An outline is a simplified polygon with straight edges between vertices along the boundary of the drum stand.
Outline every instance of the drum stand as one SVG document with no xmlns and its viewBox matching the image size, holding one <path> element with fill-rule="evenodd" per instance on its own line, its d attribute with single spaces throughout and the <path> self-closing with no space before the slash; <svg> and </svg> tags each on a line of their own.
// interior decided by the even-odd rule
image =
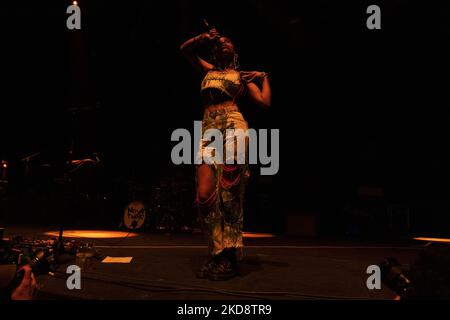
<svg viewBox="0 0 450 320">
<path fill-rule="evenodd" d="M 67 160 L 64 165 L 63 175 L 58 179 L 60 184 L 63 189 L 62 194 L 63 201 L 70 206 L 71 202 L 66 200 L 75 200 L 75 193 L 77 193 L 78 198 L 77 203 L 81 203 L 80 192 L 76 189 L 80 188 L 80 184 L 83 180 L 81 171 L 86 168 L 90 167 L 96 169 L 100 162 L 99 154 L 94 152 L 90 157 L 86 157 L 83 159 L 74 159 L 77 157 L 76 152 L 77 142 L 79 143 L 78 137 L 80 136 L 78 131 L 81 127 L 79 114 L 82 112 L 90 112 L 100 108 L 98 104 L 94 107 L 77 107 L 68 109 L 67 112 L 71 112 L 70 123 L 71 121 L 70 132 L 70 146 L 67 155 Z M 65 219 L 62 217 L 59 224 L 59 240 L 62 241 L 62 238 L 64 229 Z M 66 212 L 70 212 L 72 208 L 64 206 L 63 211 Z M 76 177 L 76 173 L 82 176 L 77 177 Z M 87 200 L 91 202 L 95 200 Z M 76 179 L 80 178 L 78 182 Z"/>
</svg>

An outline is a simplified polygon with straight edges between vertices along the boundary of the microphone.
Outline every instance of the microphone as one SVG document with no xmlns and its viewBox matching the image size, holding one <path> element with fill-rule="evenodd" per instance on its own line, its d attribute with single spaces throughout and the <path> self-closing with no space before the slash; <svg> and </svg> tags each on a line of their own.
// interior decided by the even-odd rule
<svg viewBox="0 0 450 320">
<path fill-rule="evenodd" d="M 209 31 L 216 28 L 214 27 L 216 26 L 211 26 L 205 18 L 202 18 L 202 22 L 204 27 L 209 34 Z M 220 37 L 221 36 L 215 36 L 217 37 L 213 40 L 217 43 L 219 41 Z"/>
<path fill-rule="evenodd" d="M 208 22 L 205 18 L 202 18 L 202 21 L 204 26 L 207 31 L 208 31 L 214 28 L 215 27 L 211 27 Z"/>
</svg>

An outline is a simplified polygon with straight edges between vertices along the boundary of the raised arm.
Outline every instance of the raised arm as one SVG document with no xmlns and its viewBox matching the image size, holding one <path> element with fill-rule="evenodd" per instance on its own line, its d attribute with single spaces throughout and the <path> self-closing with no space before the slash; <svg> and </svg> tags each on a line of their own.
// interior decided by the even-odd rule
<svg viewBox="0 0 450 320">
<path fill-rule="evenodd" d="M 211 41 L 219 36 L 219 35 L 215 29 L 211 29 L 209 33 L 204 33 L 190 39 L 185 42 L 180 46 L 180 50 L 187 59 L 196 69 L 202 73 L 205 73 L 214 68 L 212 64 L 206 61 L 198 56 L 198 49 L 201 45 Z"/>
<path fill-rule="evenodd" d="M 263 72 L 252 71 L 248 72 L 241 72 L 242 77 L 246 83 L 250 99 L 256 104 L 266 109 L 270 108 L 271 104 L 271 90 L 269 81 L 267 73 Z M 261 82 L 260 87 L 255 83 Z"/>
</svg>

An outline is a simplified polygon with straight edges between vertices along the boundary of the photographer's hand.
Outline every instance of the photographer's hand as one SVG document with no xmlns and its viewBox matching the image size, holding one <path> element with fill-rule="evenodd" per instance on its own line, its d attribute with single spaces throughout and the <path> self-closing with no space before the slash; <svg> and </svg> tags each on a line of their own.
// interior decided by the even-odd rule
<svg viewBox="0 0 450 320">
<path fill-rule="evenodd" d="M 26 265 L 19 269 L 19 272 L 23 270 L 24 274 L 23 278 L 19 286 L 12 292 L 11 299 L 14 300 L 33 300 L 36 291 L 37 285 L 36 280 L 33 274 L 30 266 Z"/>
</svg>

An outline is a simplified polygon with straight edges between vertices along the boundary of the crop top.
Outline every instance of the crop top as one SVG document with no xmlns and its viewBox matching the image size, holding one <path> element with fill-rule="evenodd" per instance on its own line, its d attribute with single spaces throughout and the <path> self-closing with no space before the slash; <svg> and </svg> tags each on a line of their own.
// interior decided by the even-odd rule
<svg viewBox="0 0 450 320">
<path fill-rule="evenodd" d="M 210 70 L 206 75 L 203 80 L 201 84 L 201 93 L 202 97 L 206 103 L 213 104 L 231 100 L 235 101 L 240 95 L 243 91 L 243 86 L 239 72 L 234 70 L 230 71 Z"/>
</svg>

